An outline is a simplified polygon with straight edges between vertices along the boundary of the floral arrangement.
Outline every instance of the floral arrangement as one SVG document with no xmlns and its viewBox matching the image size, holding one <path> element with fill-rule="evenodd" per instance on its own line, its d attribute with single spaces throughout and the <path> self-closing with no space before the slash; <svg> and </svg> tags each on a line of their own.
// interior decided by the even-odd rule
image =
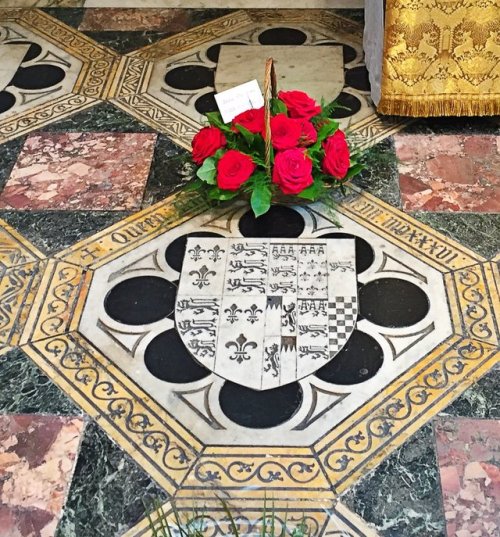
<svg viewBox="0 0 500 537">
<path fill-rule="evenodd" d="M 211 200 L 225 201 L 243 195 L 250 199 L 250 203 L 255 215 L 259 216 L 268 211 L 273 201 L 283 201 L 284 196 L 299 201 L 319 199 L 328 188 L 339 188 L 344 192 L 344 184 L 364 167 L 353 159 L 345 134 L 339 127 L 338 122 L 329 117 L 336 105 L 320 105 L 303 91 L 282 91 L 269 100 L 267 115 L 264 107 L 248 110 L 236 116 L 230 124 L 225 124 L 218 112 L 208 113 L 207 117 L 209 125 L 201 129 L 192 140 L 192 159 L 197 167 L 196 179 L 188 185 L 188 189 L 202 192 Z"/>
</svg>

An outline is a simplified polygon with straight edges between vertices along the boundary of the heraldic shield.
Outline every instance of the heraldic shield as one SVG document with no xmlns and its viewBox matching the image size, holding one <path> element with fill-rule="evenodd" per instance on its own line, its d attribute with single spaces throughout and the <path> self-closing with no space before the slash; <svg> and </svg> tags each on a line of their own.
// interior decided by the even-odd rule
<svg viewBox="0 0 500 537">
<path fill-rule="evenodd" d="M 227 380 L 258 390 L 270 389 L 293 382 L 313 373 L 334 358 L 347 342 L 356 324 L 358 305 L 354 239 L 252 239 L 230 238 L 188 238 L 176 303 L 176 327 L 185 345 L 200 364 Z"/>
</svg>

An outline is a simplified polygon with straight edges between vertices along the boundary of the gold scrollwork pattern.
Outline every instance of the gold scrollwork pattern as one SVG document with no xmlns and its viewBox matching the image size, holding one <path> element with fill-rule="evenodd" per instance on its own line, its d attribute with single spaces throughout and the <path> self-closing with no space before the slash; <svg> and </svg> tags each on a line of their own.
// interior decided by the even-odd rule
<svg viewBox="0 0 500 537">
<path fill-rule="evenodd" d="M 0 123 L 0 143 L 5 142 L 22 135 L 47 124 L 57 119 L 60 119 L 78 110 L 82 110 L 96 104 L 96 100 L 83 95 L 74 95 L 73 94 L 60 97 L 56 100 L 24 113 L 12 117 L 5 120 Z"/>
<path fill-rule="evenodd" d="M 78 315 L 81 309 L 78 305 L 85 297 L 85 291 L 91 276 L 85 269 L 71 264 L 58 261 L 50 260 L 45 271 L 37 296 L 37 302 L 40 307 L 33 311 L 27 324 L 21 343 L 25 343 L 28 339 L 36 340 L 63 334 L 69 331 L 71 324 Z"/>
<path fill-rule="evenodd" d="M 84 61 L 85 65 L 81 79 L 75 88 L 75 92 L 81 93 L 89 98 L 98 99 L 104 98 L 108 80 L 113 74 L 113 68 L 118 56 L 109 49 L 95 42 L 86 36 L 39 10 L 32 9 L 24 11 L 19 22 L 30 25 L 31 29 L 70 54 Z"/>
<path fill-rule="evenodd" d="M 43 257 L 41 253 L 10 226 L 4 221 L 0 219 L 0 268 L 6 268 L 21 264 L 35 261 Z"/>
<path fill-rule="evenodd" d="M 32 305 L 43 270 L 43 262 L 34 262 L 15 266 L 7 269 L 0 281 L 0 352 L 13 345 L 17 344 L 28 314 Z"/>
<path fill-rule="evenodd" d="M 463 328 L 465 334 L 472 338 L 494 344 L 498 344 L 498 337 L 495 330 L 492 306 L 488 299 L 488 289 L 482 265 L 477 265 L 456 272 L 454 275 L 461 312 Z"/>
<path fill-rule="evenodd" d="M 348 430 L 331 436 L 332 441 L 321 449 L 320 458 L 331 482 L 339 492 L 345 488 L 346 481 L 363 466 L 376 464 L 376 455 L 382 450 L 387 450 L 390 442 L 395 447 L 397 437 L 414 424 L 417 418 L 429 411 L 430 407 L 440 405 L 448 393 L 452 393 L 457 384 L 465 381 L 478 368 L 487 362 L 495 359 L 496 349 L 479 341 L 471 340 L 459 340 L 449 348 L 446 344 L 442 354 L 436 356 L 420 374 L 414 378 L 401 380 L 401 386 L 385 396 L 378 402 L 371 404 L 369 413 L 354 419 Z"/>
<path fill-rule="evenodd" d="M 193 527 L 200 528 L 200 534 L 204 537 L 220 537 L 234 534 L 234 526 L 239 535 L 263 535 L 263 527 L 269 527 L 271 522 L 269 514 L 264 515 L 262 509 L 254 509 L 246 507 L 240 507 L 229 500 L 228 505 L 234 520 L 230 520 L 224 508 L 219 506 L 207 508 L 203 507 L 197 515 Z M 294 509 L 274 510 L 273 522 L 275 535 L 284 535 L 303 524 L 307 529 L 307 535 L 311 537 L 319 537 L 325 535 L 336 535 L 344 537 L 356 537 L 364 535 L 358 532 L 352 533 L 343 530 L 338 533 L 325 533 L 329 516 L 336 516 L 328 510 L 329 504 L 323 510 L 319 509 L 314 511 L 306 510 L 299 505 Z M 193 517 L 193 505 L 185 505 L 186 502 L 174 501 L 163 507 L 164 514 L 167 520 L 171 521 L 175 528 L 175 514 L 183 520 Z M 123 537 L 150 537 L 151 533 L 147 532 L 143 533 L 139 530 L 133 529 Z M 159 520 L 153 517 L 153 525 L 161 532 Z"/>
<path fill-rule="evenodd" d="M 126 111 L 133 109 L 135 116 L 142 121 L 167 135 L 176 143 L 182 147 L 190 150 L 191 144 L 191 140 L 200 129 L 200 125 L 189 118 L 181 114 L 173 109 L 162 104 L 148 94 L 140 94 L 138 95 L 126 95 L 117 99 L 115 103 Z"/>
<path fill-rule="evenodd" d="M 203 484 L 211 483 L 215 485 L 242 484 L 256 486 L 265 486 L 272 483 L 285 487 L 312 484 L 321 475 L 321 471 L 316 461 L 312 458 L 283 463 L 278 460 L 270 461 L 263 461 L 256 458 L 251 460 L 228 460 L 220 462 L 215 460 L 202 460 L 194 467 L 194 477 L 198 483 Z"/>
<path fill-rule="evenodd" d="M 105 363 L 105 359 L 96 352 L 90 352 L 77 335 L 68 334 L 34 343 L 27 350 L 42 368 L 55 367 L 64 380 L 71 386 L 71 390 L 90 415 L 98 414 L 101 425 L 114 437 L 118 436 L 121 443 L 125 442 L 130 444 L 129 449 L 135 451 L 148 462 L 150 474 L 161 484 L 172 491 L 178 487 L 197 456 L 193 446 L 196 442 L 189 443 L 189 433 L 182 436 L 160 415 L 155 411 L 156 405 L 147 405 L 147 397 L 141 397 L 125 383 L 127 377 L 119 378 L 121 374 Z M 41 355 L 45 359 L 40 363 Z"/>
</svg>

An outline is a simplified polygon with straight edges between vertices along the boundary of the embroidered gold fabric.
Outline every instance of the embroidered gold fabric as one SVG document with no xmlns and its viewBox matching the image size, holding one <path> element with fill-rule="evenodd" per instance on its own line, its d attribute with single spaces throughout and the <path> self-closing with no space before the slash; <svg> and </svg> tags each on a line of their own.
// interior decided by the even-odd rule
<svg viewBox="0 0 500 537">
<path fill-rule="evenodd" d="M 409 116 L 474 115 L 495 115 L 500 113 L 500 0 L 386 0 L 385 39 L 382 85 L 382 96 L 378 109 L 380 113 Z"/>
</svg>

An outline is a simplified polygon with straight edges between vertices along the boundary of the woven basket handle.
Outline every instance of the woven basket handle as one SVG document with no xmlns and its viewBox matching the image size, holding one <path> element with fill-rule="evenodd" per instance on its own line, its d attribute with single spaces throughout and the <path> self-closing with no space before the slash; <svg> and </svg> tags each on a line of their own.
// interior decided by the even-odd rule
<svg viewBox="0 0 500 537">
<path fill-rule="evenodd" d="M 265 157 L 266 171 L 269 177 L 271 177 L 271 154 L 272 150 L 271 131 L 271 127 L 270 123 L 271 117 L 271 99 L 277 97 L 276 76 L 273 58 L 267 58 L 265 69 L 264 88 L 265 134 Z"/>
</svg>

